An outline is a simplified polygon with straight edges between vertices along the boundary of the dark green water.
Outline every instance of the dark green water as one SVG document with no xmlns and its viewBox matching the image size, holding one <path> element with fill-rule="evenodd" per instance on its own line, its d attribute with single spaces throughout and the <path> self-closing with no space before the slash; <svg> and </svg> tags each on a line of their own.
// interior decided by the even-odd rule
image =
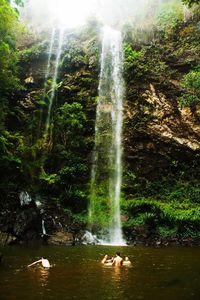
<svg viewBox="0 0 200 300">
<path fill-rule="evenodd" d="M 136 299 L 161 300 L 200 300 L 200 248 L 176 248 L 172 247 L 160 248 L 130 247 L 124 247 L 120 248 L 104 246 L 57 247 L 28 248 L 20 247 L 3 248 L 4 258 L 4 262 L 0 266 L 0 300 L 16 300 L 54 299 L 58 300 L 79 299 L 105 299 L 132 300 Z M 113 255 L 117 249 L 124 255 L 128 255 L 133 263 L 132 267 L 123 267 L 119 268 L 105 267 L 101 265 L 100 260 L 104 254 Z M 42 255 L 47 256 L 53 266 L 50 270 L 45 270 L 38 267 L 27 268 L 26 265 L 41 257 Z"/>
</svg>

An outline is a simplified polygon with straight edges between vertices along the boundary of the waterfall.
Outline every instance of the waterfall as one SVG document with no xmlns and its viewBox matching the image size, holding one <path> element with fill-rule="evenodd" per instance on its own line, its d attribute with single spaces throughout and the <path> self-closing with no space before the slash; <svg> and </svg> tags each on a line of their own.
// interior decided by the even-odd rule
<svg viewBox="0 0 200 300">
<path fill-rule="evenodd" d="M 51 60 L 53 52 L 53 48 L 55 41 L 55 35 L 56 31 L 55 28 L 53 28 L 51 34 L 51 36 L 49 44 L 49 48 L 47 64 L 45 75 L 44 87 L 43 96 L 43 101 L 45 101 L 47 89 L 47 81 L 49 77 L 50 74 Z M 40 134 L 40 130 L 42 125 L 43 112 L 43 108 L 41 108 L 40 114 L 39 131 L 38 133 Z"/>
<path fill-rule="evenodd" d="M 45 133 L 45 138 L 48 134 L 49 129 L 50 125 L 50 121 L 51 113 L 53 102 L 55 96 L 55 92 L 57 87 L 57 80 L 59 67 L 60 59 L 62 51 L 62 47 L 64 38 L 64 30 L 60 28 L 59 32 L 57 49 L 56 50 L 56 58 L 54 72 L 51 89 L 48 106 L 47 116 L 46 120 Z M 47 67 L 47 71 L 45 77 L 46 81 L 47 80 L 49 75 L 50 69 L 50 65 L 53 47 L 55 37 L 55 33 L 53 29 L 52 33 L 50 47 L 48 62 Z"/>
<path fill-rule="evenodd" d="M 91 197 L 89 215 L 91 224 L 95 219 L 95 215 L 99 213 L 100 208 L 98 203 L 100 195 L 107 199 L 110 213 L 110 217 L 108 235 L 106 238 L 107 242 L 111 244 L 121 245 L 125 244 L 122 235 L 120 215 L 120 198 L 121 188 L 122 166 L 121 157 L 122 159 L 122 123 L 124 84 L 122 75 L 123 69 L 123 60 L 122 39 L 121 32 L 114 30 L 107 26 L 103 26 L 102 37 L 101 68 L 99 86 L 99 96 L 96 115 L 95 134 L 95 145 L 93 155 L 93 162 L 91 178 Z"/>
<path fill-rule="evenodd" d="M 20 201 L 20 205 L 23 206 L 28 205 L 32 202 L 32 198 L 31 197 L 28 193 L 29 192 L 24 191 L 26 192 L 23 191 L 21 193 L 20 191 L 19 197 Z"/>
<path fill-rule="evenodd" d="M 43 218 L 42 220 L 42 236 L 48 235 L 47 234 L 45 226 L 45 222 Z"/>
<path fill-rule="evenodd" d="M 53 48 L 55 41 L 55 28 L 52 29 L 51 37 L 50 41 L 49 48 L 48 58 L 46 71 L 45 76 L 45 93 L 46 91 L 46 86 L 48 78 L 50 74 L 51 59 L 52 57 Z"/>
</svg>

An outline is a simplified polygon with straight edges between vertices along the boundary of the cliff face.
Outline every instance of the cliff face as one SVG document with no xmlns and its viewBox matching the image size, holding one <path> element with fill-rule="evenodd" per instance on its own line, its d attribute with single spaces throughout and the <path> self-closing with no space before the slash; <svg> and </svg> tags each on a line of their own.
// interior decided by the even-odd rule
<svg viewBox="0 0 200 300">
<path fill-rule="evenodd" d="M 192 70 L 199 65 L 199 20 L 197 16 L 194 20 L 179 24 L 164 37 L 162 31 L 155 34 L 147 42 L 129 41 L 124 40 L 125 58 L 125 76 L 126 92 L 124 110 L 124 127 L 123 131 L 124 137 L 124 171 L 125 179 L 128 173 L 135 173 L 139 177 L 149 180 L 161 179 L 161 176 L 175 176 L 188 168 L 189 174 L 198 175 L 200 143 L 200 116 L 199 105 L 197 101 L 188 106 L 183 106 L 180 99 L 187 92 L 182 83 L 183 77 Z M 77 134 L 84 144 L 84 159 L 87 164 L 91 164 L 91 155 L 93 147 L 95 115 L 98 92 L 99 62 L 100 43 L 98 39 L 99 30 L 97 24 L 90 24 L 94 27 L 89 28 L 77 35 L 73 35 L 64 42 L 56 91 L 56 98 L 53 104 L 52 113 L 52 124 L 54 128 L 49 145 L 38 146 L 34 133 L 38 130 L 36 123 L 39 118 L 38 110 L 43 110 L 44 114 L 42 122 L 45 122 L 45 113 L 47 109 L 49 93 L 51 92 L 51 84 L 44 91 L 44 82 L 48 53 L 48 44 L 42 43 L 37 46 L 33 45 L 32 49 L 26 50 L 22 56 L 22 79 L 27 89 L 20 99 L 19 103 L 23 110 L 25 126 L 23 130 L 25 137 L 29 136 L 30 142 L 36 144 L 36 151 L 43 150 L 46 156 L 43 166 L 46 171 L 56 173 L 66 162 L 58 152 L 56 143 L 60 143 L 65 151 L 73 140 L 73 136 L 66 135 L 67 123 L 63 126 L 59 117 L 64 117 L 64 104 L 67 104 L 71 114 L 75 108 L 69 107 L 74 103 L 79 104 L 84 115 L 85 123 L 80 125 L 85 127 Z M 54 49 L 49 76 L 52 77 L 56 54 Z M 72 151 L 79 151 L 79 145 L 70 145 Z M 56 167 L 51 158 L 56 155 L 58 159 Z M 90 171 L 88 167 L 86 182 L 89 182 Z M 32 113 L 33 120 L 27 119 Z M 43 128 L 39 128 L 40 132 L 45 128 L 43 123 Z M 34 159 L 38 159 L 37 152 Z M 66 137 L 69 142 L 67 147 Z"/>
<path fill-rule="evenodd" d="M 124 138 L 125 152 L 124 156 L 125 162 L 125 193 L 144 195 L 148 196 L 148 188 L 151 184 L 148 182 L 155 182 L 170 181 L 169 185 L 178 180 L 187 181 L 191 181 L 199 178 L 200 131 L 199 112 L 199 106 L 198 101 L 187 105 L 182 105 L 181 100 L 186 91 L 182 83 L 184 76 L 199 65 L 199 57 L 197 54 L 199 50 L 199 38 L 198 19 L 180 24 L 164 38 L 157 37 L 147 45 L 143 45 L 134 44 L 126 46 L 125 51 L 125 70 L 127 94 L 126 96 Z M 131 183 L 131 176 L 133 180 Z"/>
<path fill-rule="evenodd" d="M 198 233 L 200 228 L 197 222 L 200 218 L 198 207 L 200 196 L 199 178 L 200 174 L 200 112 L 198 98 L 184 106 L 180 99 L 198 96 L 198 91 L 183 85 L 184 77 L 199 65 L 199 17 L 190 21 L 179 23 L 165 35 L 162 31 L 156 32 L 147 42 L 125 38 L 124 43 L 125 56 L 124 71 L 126 89 L 124 113 L 123 144 L 124 148 L 123 163 L 123 198 L 122 204 L 124 227 L 130 237 L 157 234 L 170 235 Z M 78 215 L 78 221 L 86 222 L 82 214 L 86 215 L 90 185 L 90 179 L 96 109 L 98 98 L 99 60 L 100 45 L 98 24 L 93 23 L 81 32 L 71 36 L 64 42 L 55 92 L 50 121 L 50 133 L 47 139 L 44 135 L 45 125 L 52 84 L 51 80 L 56 60 L 56 50 L 53 51 L 48 80 L 45 87 L 44 81 L 48 57 L 48 45 L 41 41 L 35 41 L 21 53 L 21 79 L 25 89 L 16 95 L 16 104 L 12 109 L 14 113 L 9 115 L 7 122 L 8 128 L 17 134 L 18 139 L 15 146 L 15 153 L 18 165 L 10 168 L 4 179 L 4 194 L 8 204 L 1 201 L 2 211 L 10 215 L 17 209 L 12 206 L 14 196 L 16 203 L 20 190 L 29 191 L 33 198 L 39 194 L 47 204 L 64 207 L 70 213 Z M 14 193 L 8 188 L 6 183 L 14 178 Z M 21 218 L 13 214 L 13 225 Z M 9 234 L 15 234 L 13 226 L 9 226 Z M 37 217 L 40 221 L 43 216 L 37 209 Z M 5 220 L 6 216 L 3 212 L 1 220 Z M 6 228 L 3 223 L 1 228 Z"/>
<path fill-rule="evenodd" d="M 174 160 L 174 164 L 184 163 L 190 167 L 193 160 L 194 161 L 199 162 L 200 138 L 200 127 L 190 108 L 186 108 L 180 109 L 173 98 L 169 99 L 164 94 L 157 91 L 155 87 L 150 82 L 149 87 L 142 96 L 147 105 L 150 104 L 150 108 L 145 107 L 139 112 L 129 104 L 127 108 L 125 121 L 128 128 L 127 133 L 125 129 L 125 144 L 127 156 L 127 161 L 131 164 L 135 164 L 135 168 L 144 175 L 148 175 L 153 178 L 159 178 L 160 174 L 168 172 Z M 131 124 L 136 118 L 140 119 L 134 125 L 136 130 L 131 132 Z"/>
</svg>

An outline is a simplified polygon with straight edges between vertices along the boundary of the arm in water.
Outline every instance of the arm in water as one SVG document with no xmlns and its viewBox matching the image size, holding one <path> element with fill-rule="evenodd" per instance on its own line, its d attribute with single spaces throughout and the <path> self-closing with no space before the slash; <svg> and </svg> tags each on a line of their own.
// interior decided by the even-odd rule
<svg viewBox="0 0 200 300">
<path fill-rule="evenodd" d="M 28 267 L 29 267 L 41 262 L 42 266 L 45 268 L 50 268 L 51 267 L 49 262 L 47 258 L 46 257 L 42 257 L 41 259 L 34 262 L 28 265 Z"/>
</svg>

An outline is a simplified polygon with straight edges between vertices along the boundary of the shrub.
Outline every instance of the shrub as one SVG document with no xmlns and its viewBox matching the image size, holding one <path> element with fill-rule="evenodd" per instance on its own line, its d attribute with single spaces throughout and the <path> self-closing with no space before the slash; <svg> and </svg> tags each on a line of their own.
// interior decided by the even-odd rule
<svg viewBox="0 0 200 300">
<path fill-rule="evenodd" d="M 179 102 L 182 107 L 186 106 L 190 106 L 190 105 L 199 103 L 200 101 L 200 66 L 198 66 L 193 70 L 192 70 L 183 77 L 181 84 L 185 91 L 181 97 L 180 96 Z"/>
</svg>

